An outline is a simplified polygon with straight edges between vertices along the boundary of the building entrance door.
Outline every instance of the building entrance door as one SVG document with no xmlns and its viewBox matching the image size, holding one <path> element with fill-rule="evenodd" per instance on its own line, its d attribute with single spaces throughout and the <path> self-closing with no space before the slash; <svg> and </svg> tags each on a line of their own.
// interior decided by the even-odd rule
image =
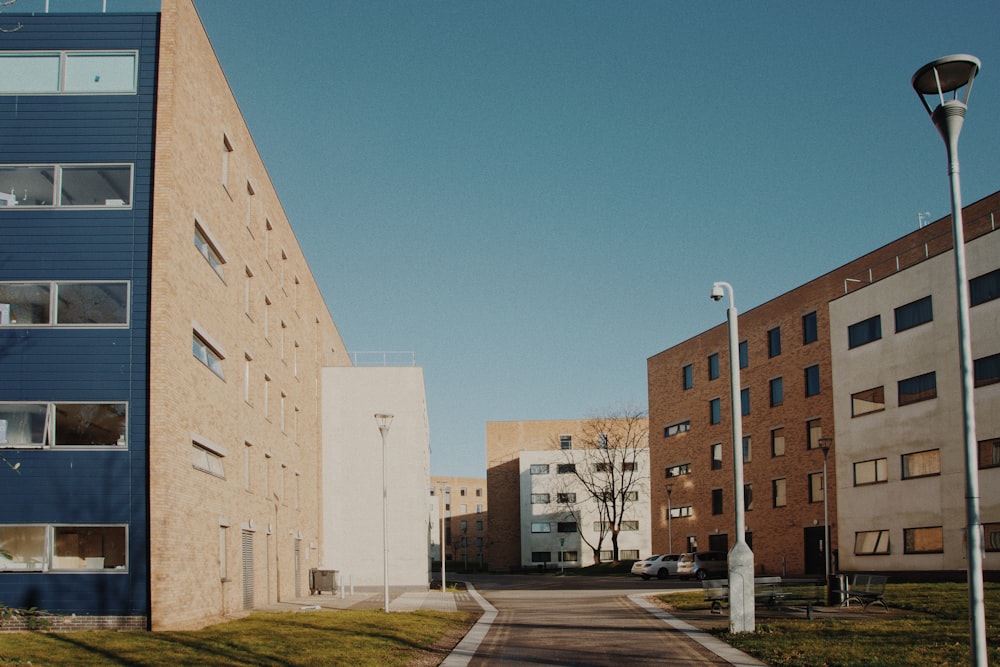
<svg viewBox="0 0 1000 667">
<path fill-rule="evenodd" d="M 824 526 L 819 526 L 805 527 L 804 535 L 805 574 L 820 575 L 824 575 L 825 571 L 824 554 L 825 554 L 824 533 Z"/>
</svg>

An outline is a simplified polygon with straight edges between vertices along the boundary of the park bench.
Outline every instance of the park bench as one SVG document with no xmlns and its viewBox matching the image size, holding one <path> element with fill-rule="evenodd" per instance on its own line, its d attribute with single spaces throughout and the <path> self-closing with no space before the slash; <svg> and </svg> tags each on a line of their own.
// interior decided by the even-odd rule
<svg viewBox="0 0 1000 667">
<path fill-rule="evenodd" d="M 769 607 L 777 606 L 784 600 L 785 594 L 780 576 L 763 576 L 754 578 L 754 595 L 756 604 L 764 604 Z M 712 613 L 720 614 L 724 603 L 729 603 L 729 579 L 707 579 L 702 581 L 705 600 L 711 602 L 712 608 Z"/>
<path fill-rule="evenodd" d="M 846 589 L 843 594 L 844 598 L 842 606 L 849 607 L 852 600 L 862 605 L 863 610 L 867 611 L 868 607 L 874 604 L 879 604 L 887 611 L 884 595 L 887 577 L 881 575 L 859 574 L 850 574 L 846 580 Z"/>
</svg>

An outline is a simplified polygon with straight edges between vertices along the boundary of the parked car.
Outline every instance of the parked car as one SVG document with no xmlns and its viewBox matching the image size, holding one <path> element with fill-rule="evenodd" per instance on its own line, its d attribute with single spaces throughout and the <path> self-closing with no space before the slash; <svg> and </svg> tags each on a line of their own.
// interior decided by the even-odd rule
<svg viewBox="0 0 1000 667">
<path fill-rule="evenodd" d="M 694 577 L 700 580 L 727 575 L 728 569 L 727 554 L 723 552 L 710 551 L 684 554 L 677 565 L 677 574 L 682 579 L 688 579 Z"/>
<path fill-rule="evenodd" d="M 632 565 L 631 572 L 632 575 L 640 576 L 642 579 L 647 580 L 654 576 L 659 579 L 665 579 L 672 575 L 676 577 L 677 573 L 678 562 L 681 558 L 681 554 L 662 554 L 651 556 L 645 560 L 637 561 Z"/>
</svg>

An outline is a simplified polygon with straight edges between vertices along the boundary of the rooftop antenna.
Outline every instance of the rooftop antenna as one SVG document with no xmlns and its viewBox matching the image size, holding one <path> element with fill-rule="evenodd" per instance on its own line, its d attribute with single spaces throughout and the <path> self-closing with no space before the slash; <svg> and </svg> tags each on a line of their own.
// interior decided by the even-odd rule
<svg viewBox="0 0 1000 667">
<path fill-rule="evenodd" d="M 918 221 L 918 228 L 922 228 L 929 224 L 930 212 L 926 211 L 917 213 Z"/>
</svg>

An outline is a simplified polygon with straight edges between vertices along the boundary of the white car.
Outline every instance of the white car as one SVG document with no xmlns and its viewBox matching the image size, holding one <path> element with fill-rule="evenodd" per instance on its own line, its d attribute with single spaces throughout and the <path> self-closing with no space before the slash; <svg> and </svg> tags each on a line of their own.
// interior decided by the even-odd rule
<svg viewBox="0 0 1000 667">
<path fill-rule="evenodd" d="M 659 579 L 665 579 L 671 576 L 676 576 L 678 563 L 681 558 L 681 554 L 661 554 L 651 556 L 647 559 L 635 562 L 631 569 L 631 574 L 638 576 L 645 580 L 655 577 Z"/>
</svg>

